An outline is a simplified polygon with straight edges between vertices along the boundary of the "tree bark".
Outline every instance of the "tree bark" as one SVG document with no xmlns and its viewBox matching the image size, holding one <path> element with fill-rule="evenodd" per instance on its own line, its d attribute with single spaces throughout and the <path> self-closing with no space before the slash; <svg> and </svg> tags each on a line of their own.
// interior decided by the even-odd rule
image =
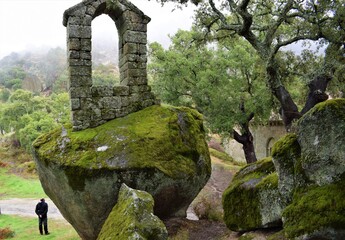
<svg viewBox="0 0 345 240">
<path fill-rule="evenodd" d="M 328 84 L 331 79 L 331 77 L 325 75 L 321 75 L 316 77 L 308 84 L 309 91 L 305 105 L 301 112 L 302 116 L 303 115 L 312 108 L 318 103 L 328 100 L 328 96 L 325 92 L 327 88 Z"/>
<path fill-rule="evenodd" d="M 278 72 L 278 68 L 275 63 L 274 60 L 270 60 L 267 65 L 266 70 L 267 75 L 268 79 L 268 83 L 273 95 L 277 98 L 281 105 L 280 112 L 284 125 L 287 131 L 289 131 L 291 127 L 292 123 L 295 119 L 300 119 L 301 115 L 298 110 L 298 108 L 294 101 L 289 93 L 280 81 L 279 78 Z"/>
<path fill-rule="evenodd" d="M 253 119 L 254 115 L 254 113 L 252 113 L 246 118 L 246 122 L 240 124 L 242 132 L 244 133 L 240 134 L 235 130 L 233 130 L 233 135 L 235 140 L 241 144 L 243 145 L 243 149 L 246 161 L 249 164 L 257 161 L 254 145 L 254 139 L 252 134 L 249 128 L 249 122 Z M 244 104 L 242 104 L 240 108 L 241 108 L 241 111 L 245 114 Z"/>
<path fill-rule="evenodd" d="M 246 132 L 245 132 L 241 135 L 235 130 L 233 130 L 233 135 L 235 140 L 241 144 L 242 144 L 245 157 L 246 161 L 248 164 L 251 163 L 258 161 L 257 160 L 255 152 L 253 137 L 250 131 Z"/>
</svg>

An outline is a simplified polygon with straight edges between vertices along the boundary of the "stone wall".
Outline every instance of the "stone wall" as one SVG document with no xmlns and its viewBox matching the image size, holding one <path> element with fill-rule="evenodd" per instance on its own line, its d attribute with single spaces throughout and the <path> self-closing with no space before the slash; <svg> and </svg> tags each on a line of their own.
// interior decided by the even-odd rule
<svg viewBox="0 0 345 240">
<path fill-rule="evenodd" d="M 282 122 L 277 121 L 275 122 L 271 122 L 270 124 L 262 126 L 252 127 L 250 129 L 252 132 L 254 139 L 254 145 L 256 153 L 257 159 L 261 159 L 265 157 L 270 156 L 273 144 L 286 134 L 286 130 Z M 233 139 L 229 139 L 223 142 L 223 143 L 226 154 L 227 153 L 234 158 L 237 162 L 241 162 L 246 163 L 242 147 L 243 146 Z"/>
<path fill-rule="evenodd" d="M 126 0 L 84 0 L 84 1 L 66 10 L 63 17 L 63 25 L 67 27 L 67 43 L 69 74 L 69 90 L 71 102 L 72 114 L 72 122 L 74 131 L 98 126 L 110 120 L 128 115 L 128 114 L 158 103 L 155 97 L 147 83 L 147 25 L 151 19 L 147 16 L 131 3 Z M 118 30 L 119 42 L 119 54 L 120 86 L 93 86 L 92 79 L 92 65 L 91 46 L 92 34 L 91 23 L 93 19 L 102 14 L 107 14 L 114 22 Z"/>
</svg>

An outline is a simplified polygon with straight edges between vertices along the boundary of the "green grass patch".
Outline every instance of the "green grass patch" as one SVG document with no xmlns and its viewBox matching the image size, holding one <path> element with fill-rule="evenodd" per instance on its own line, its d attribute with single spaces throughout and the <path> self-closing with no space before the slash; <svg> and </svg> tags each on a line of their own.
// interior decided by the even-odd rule
<svg viewBox="0 0 345 240">
<path fill-rule="evenodd" d="M 8 172 L 7 168 L 0 168 L 0 198 L 2 199 L 7 198 L 5 199 L 14 198 L 30 198 L 45 197 L 46 195 L 43 190 L 40 182 L 38 178 L 24 178 Z"/>
<path fill-rule="evenodd" d="M 234 163 L 234 159 L 230 156 L 227 154 L 223 152 L 218 151 L 212 148 L 209 148 L 210 155 L 211 155 L 220 159 L 224 161 Z"/>
<path fill-rule="evenodd" d="M 0 229 L 8 228 L 14 231 L 14 237 L 10 239 L 27 240 L 38 239 L 53 240 L 51 239 L 58 240 L 79 240 L 80 238 L 74 229 L 69 224 L 64 221 L 60 220 L 54 220 L 48 219 L 48 228 L 50 232 L 50 235 L 46 235 L 40 236 L 38 228 L 38 219 L 34 218 L 30 218 L 10 215 L 0 215 Z"/>
</svg>

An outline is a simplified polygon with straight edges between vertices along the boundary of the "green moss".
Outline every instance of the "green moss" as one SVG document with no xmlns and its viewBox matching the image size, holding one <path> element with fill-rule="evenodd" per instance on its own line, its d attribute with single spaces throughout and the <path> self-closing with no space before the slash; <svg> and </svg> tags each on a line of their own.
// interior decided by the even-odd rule
<svg viewBox="0 0 345 240">
<path fill-rule="evenodd" d="M 287 207 L 283 212 L 284 222 L 284 228 L 286 235 L 290 238 L 292 238 L 313 232 L 325 228 L 331 228 L 337 230 L 341 230 L 345 225 L 345 180 L 344 175 L 342 180 L 332 184 L 319 187 L 320 186 L 311 186 L 301 189 L 299 189 L 295 192 L 292 204 Z"/>
<path fill-rule="evenodd" d="M 119 195 L 119 200 L 112 210 L 103 226 L 101 231 L 97 239 L 99 240 L 108 239 L 116 239 L 120 240 L 135 239 L 167 239 L 167 231 L 162 221 L 157 217 L 153 215 L 153 207 L 154 201 L 152 197 L 149 193 L 142 191 L 131 189 L 124 185 L 122 185 Z"/>
<path fill-rule="evenodd" d="M 274 166 L 272 162 L 272 158 L 268 157 L 248 165 L 240 170 L 234 177 L 228 188 L 224 191 L 223 195 L 224 221 L 229 229 L 236 231 L 239 231 L 255 229 L 261 225 L 260 200 L 258 192 L 262 187 L 269 188 L 277 185 L 277 174 L 272 174 L 274 171 Z"/>
<path fill-rule="evenodd" d="M 227 154 L 223 152 L 217 151 L 216 149 L 210 148 L 209 149 L 211 155 L 220 159 L 224 161 L 234 163 L 234 159 L 230 156 Z"/>
<path fill-rule="evenodd" d="M 309 114 L 314 114 L 315 112 L 326 111 L 331 111 L 337 114 L 339 114 L 345 117 L 345 99 L 341 98 L 343 99 L 332 99 L 319 103 L 312 108 L 308 113 Z"/>
<path fill-rule="evenodd" d="M 264 188 L 265 189 L 277 189 L 278 187 L 278 174 L 276 172 L 272 172 L 267 176 L 262 179 L 257 185 L 256 187 L 260 189 Z"/>
<path fill-rule="evenodd" d="M 58 163 L 59 165 L 66 166 L 77 167 L 85 169 L 98 169 L 102 168 L 116 170 L 146 168 L 156 168 L 171 177 L 176 178 L 190 176 L 194 174 L 197 169 L 202 169 L 210 172 L 211 167 L 208 149 L 205 140 L 202 116 L 197 112 L 188 108 L 178 108 L 153 106 L 129 115 L 123 118 L 119 118 L 108 122 L 98 127 L 76 132 L 73 132 L 71 126 L 65 126 L 64 129 L 60 128 L 39 137 L 33 144 L 34 149 L 40 160 L 48 164 Z M 206 168 L 197 168 L 197 164 L 206 164 Z M 200 162 L 201 157 L 204 161 Z"/>
<path fill-rule="evenodd" d="M 290 158 L 296 155 L 300 155 L 301 149 L 300 151 L 300 146 L 297 140 L 297 135 L 293 133 L 288 133 L 290 134 L 287 134 L 276 142 L 273 146 L 272 153 L 272 157 L 276 159 L 277 157 L 277 159 L 281 158 L 286 159 L 286 157 L 290 157 Z M 298 157 L 300 156 L 295 156 Z"/>
</svg>

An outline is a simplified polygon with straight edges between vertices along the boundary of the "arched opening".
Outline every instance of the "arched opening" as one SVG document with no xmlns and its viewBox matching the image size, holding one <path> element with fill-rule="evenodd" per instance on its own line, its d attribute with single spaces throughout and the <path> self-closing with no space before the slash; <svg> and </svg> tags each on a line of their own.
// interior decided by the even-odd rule
<svg viewBox="0 0 345 240">
<path fill-rule="evenodd" d="M 93 86 L 112 86 L 120 84 L 120 73 L 118 63 L 119 55 L 118 46 L 119 38 L 117 29 L 113 20 L 106 14 L 103 14 L 93 19 L 92 24 L 92 78 Z"/>
<path fill-rule="evenodd" d="M 266 156 L 268 157 L 272 155 L 272 149 L 275 142 L 275 140 L 272 136 L 271 138 L 269 138 L 266 144 Z"/>
</svg>

